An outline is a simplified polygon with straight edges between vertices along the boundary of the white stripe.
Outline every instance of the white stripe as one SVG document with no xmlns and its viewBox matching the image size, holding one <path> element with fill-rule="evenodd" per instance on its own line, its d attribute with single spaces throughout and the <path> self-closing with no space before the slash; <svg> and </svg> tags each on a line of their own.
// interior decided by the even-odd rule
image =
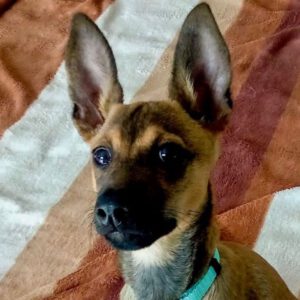
<svg viewBox="0 0 300 300">
<path fill-rule="evenodd" d="M 14 263 L 17 257 L 44 221 L 50 208 L 56 204 L 87 162 L 89 149 L 81 140 L 74 128 L 70 119 L 71 111 L 71 106 L 67 92 L 66 78 L 64 68 L 60 67 L 55 77 L 43 91 L 33 105 L 29 108 L 24 117 L 7 131 L 0 142 L 0 279 Z M 102 18 L 97 22 L 103 29 L 114 50 L 119 70 L 120 78 L 126 93 L 127 102 L 146 79 L 165 48 L 174 37 L 188 11 L 195 5 L 198 1 L 124 0 L 119 0 L 105 12 Z"/>
<path fill-rule="evenodd" d="M 188 13 L 199 1 L 195 0 L 189 1 L 145 0 L 140 1 L 132 0 L 126 1 L 117 1 L 110 9 L 108 13 L 104 13 L 97 23 L 106 36 L 114 52 L 119 72 L 119 78 L 125 93 L 125 102 L 129 102 L 137 91 L 146 80 L 168 44 L 172 41 L 176 33 L 179 29 L 184 19 Z"/>
<path fill-rule="evenodd" d="M 117 1 L 110 9 L 107 13 L 104 13 L 97 23 L 106 36 L 114 52 L 119 72 L 119 78 L 125 92 L 125 102 L 129 102 L 133 97 L 136 92 L 146 80 L 166 48 L 174 38 L 176 33 L 180 28 L 186 16 L 193 7 L 202 1 L 197 0 L 183 1 L 155 0 L 150 1 L 144 0 L 129 0 L 125 1 Z M 240 10 L 243 4 L 243 0 L 227 0 L 226 5 L 222 3 L 222 9 L 220 9 L 220 0 L 208 0 L 204 1 L 210 5 L 219 25 L 221 26 L 223 32 L 226 30 Z"/>
<path fill-rule="evenodd" d="M 277 193 L 272 201 L 263 226 L 255 246 L 254 250 L 260 254 L 278 271 L 289 287 L 292 292 L 296 295 L 300 295 L 300 212 L 300 187 L 298 187 Z"/>
<path fill-rule="evenodd" d="M 37 100 L 28 110 L 23 119 L 8 130 L 0 142 L 0 248 L 0 279 L 13 264 L 16 258 L 44 221 L 48 211 L 60 198 L 86 163 L 88 155 L 88 148 L 81 140 L 74 128 L 69 117 L 71 113 L 71 103 L 68 99 L 64 68 L 60 68 L 53 81 L 46 87 Z"/>
</svg>

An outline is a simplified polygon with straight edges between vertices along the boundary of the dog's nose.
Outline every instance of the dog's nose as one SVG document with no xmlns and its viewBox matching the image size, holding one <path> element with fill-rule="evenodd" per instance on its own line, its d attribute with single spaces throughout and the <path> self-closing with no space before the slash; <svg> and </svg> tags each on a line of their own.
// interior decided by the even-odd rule
<svg viewBox="0 0 300 300">
<path fill-rule="evenodd" d="M 100 193 L 96 202 L 95 211 L 95 215 L 97 223 L 103 227 L 106 227 L 108 231 L 108 229 L 118 227 L 118 229 L 127 227 L 132 220 L 132 219 L 136 217 L 136 212 L 141 208 L 139 199 L 144 198 L 145 192 L 147 191 L 146 186 L 140 183 L 138 184 L 129 184 L 125 187 L 117 188 L 108 188 L 104 190 Z"/>
<path fill-rule="evenodd" d="M 113 225 L 116 227 L 120 226 L 126 220 L 128 211 L 126 208 L 119 205 L 115 203 L 110 203 L 108 204 L 103 204 L 96 208 L 96 211 L 97 217 L 100 223 L 104 226 Z"/>
</svg>

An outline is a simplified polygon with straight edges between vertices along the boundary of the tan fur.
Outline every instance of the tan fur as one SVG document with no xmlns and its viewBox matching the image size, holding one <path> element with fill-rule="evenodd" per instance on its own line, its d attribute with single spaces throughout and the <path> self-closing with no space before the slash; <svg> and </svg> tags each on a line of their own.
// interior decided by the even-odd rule
<svg viewBox="0 0 300 300">
<path fill-rule="evenodd" d="M 178 124 L 182 123 L 182 132 L 186 133 L 182 137 L 163 130 L 158 124 L 154 125 L 152 124 L 146 125 L 146 129 L 139 134 L 131 146 L 126 140 L 126 136 L 122 135 L 122 131 L 124 131 L 123 124 L 118 124 L 122 117 L 135 107 L 142 104 L 137 102 L 131 105 L 116 106 L 108 117 L 100 133 L 94 137 L 91 144 L 101 146 L 108 146 L 112 147 L 120 159 L 128 157 L 134 160 L 134 158 L 144 151 L 150 148 L 154 140 L 158 139 L 163 143 L 169 141 L 175 142 L 193 150 L 199 154 L 199 158 L 196 159 L 194 164 L 190 166 L 188 172 L 183 181 L 179 183 L 177 188 L 169 193 L 175 194 L 172 197 L 173 201 L 169 202 L 169 208 L 176 208 L 187 215 L 179 222 L 180 226 L 185 227 L 189 224 L 188 220 L 192 221 L 193 211 L 199 211 L 203 204 L 200 200 L 205 196 L 209 175 L 217 157 L 216 153 L 218 148 L 217 136 L 202 128 L 195 122 L 191 120 L 185 112 L 180 107 L 177 102 L 164 101 L 162 102 L 155 102 L 155 106 L 150 107 L 148 113 L 151 114 L 152 107 L 156 111 L 160 111 L 164 113 L 166 118 L 168 118 L 168 112 L 173 112 L 169 118 L 173 118 L 173 113 L 176 117 Z M 97 185 L 102 185 L 98 182 L 101 180 L 101 172 L 97 168 L 95 171 L 97 178 Z M 168 187 L 162 179 L 161 185 L 168 189 Z M 137 127 L 144 127 L 146 124 L 136 124 Z M 188 185 L 189 189 L 184 188 Z M 147 104 L 142 103 L 144 107 Z"/>
<path fill-rule="evenodd" d="M 224 271 L 220 277 L 216 281 L 214 287 L 214 291 L 209 299 L 239 299 L 243 300 L 250 299 L 296 299 L 289 291 L 277 272 L 261 257 L 249 249 L 245 247 L 232 243 L 218 242 L 218 248 L 220 249 L 221 261 Z M 251 291 L 249 290 L 255 291 L 255 293 L 247 294 L 242 295 L 246 291 Z"/>
<path fill-rule="evenodd" d="M 159 138 L 161 143 L 170 142 L 175 142 L 181 145 L 185 145 L 184 144 L 181 138 L 173 134 L 167 134 L 163 129 L 156 125 L 151 125 L 144 131 L 146 132 L 142 132 L 140 136 L 138 136 L 134 143 L 131 147 L 130 155 L 133 157 L 137 155 L 139 153 L 146 149 L 149 149 L 149 145 L 150 147 L 158 137 Z"/>
</svg>

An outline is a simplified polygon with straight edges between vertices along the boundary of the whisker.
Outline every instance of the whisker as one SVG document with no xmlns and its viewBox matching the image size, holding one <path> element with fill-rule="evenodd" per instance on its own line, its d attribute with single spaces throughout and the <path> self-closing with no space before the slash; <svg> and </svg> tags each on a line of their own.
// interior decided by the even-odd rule
<svg viewBox="0 0 300 300">
<path fill-rule="evenodd" d="M 192 210 L 190 209 L 184 210 L 180 210 L 176 208 L 169 207 L 166 209 L 171 210 L 179 214 L 189 215 L 193 214 L 198 215 L 201 213 L 203 212 L 199 210 L 199 211 Z"/>
<path fill-rule="evenodd" d="M 180 221 L 182 221 L 186 223 L 187 224 L 189 224 L 188 220 L 186 220 L 186 217 L 189 215 L 183 214 L 176 214 L 178 213 L 174 210 L 165 209 L 165 212 L 169 213 L 172 216 L 170 217 L 175 217 Z M 180 227 L 179 224 L 178 226 Z"/>
</svg>

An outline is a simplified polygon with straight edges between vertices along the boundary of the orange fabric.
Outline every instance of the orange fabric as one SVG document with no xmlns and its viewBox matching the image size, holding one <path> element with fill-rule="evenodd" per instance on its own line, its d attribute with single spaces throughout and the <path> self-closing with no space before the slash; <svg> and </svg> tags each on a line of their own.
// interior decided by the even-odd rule
<svg viewBox="0 0 300 300">
<path fill-rule="evenodd" d="M 245 195 L 245 202 L 258 198 L 267 193 L 273 193 L 277 191 L 300 185 L 300 166 L 299 162 L 300 152 L 300 99 L 300 76 L 298 76 L 297 84 L 283 113 L 278 123 L 277 127 L 259 168 L 252 180 L 250 186 Z M 300 49 L 300 45 L 299 43 L 298 49 Z"/>
<path fill-rule="evenodd" d="M 290 0 L 279 0 L 275 1 L 257 0 L 245 1 L 243 8 L 233 24 L 226 33 L 226 40 L 230 49 L 230 52 L 232 61 L 233 75 L 232 88 L 233 98 L 235 99 L 244 83 L 247 79 L 259 52 L 266 44 L 271 35 L 275 32 L 286 13 L 289 8 Z"/>
<path fill-rule="evenodd" d="M 2 1 L 0 8 L 6 9 L 10 7 L 0 18 L 0 128 L 0 135 L 23 115 L 27 108 L 37 97 L 40 92 L 54 75 L 62 60 L 65 46 L 69 32 L 70 20 L 75 13 L 80 11 L 86 13 L 94 19 L 113 1 L 111 0 L 55 1 L 51 0 L 36 1 L 25 0 L 17 1 L 13 6 L 9 6 L 10 1 Z"/>
<path fill-rule="evenodd" d="M 248 246 L 253 247 L 258 236 L 260 232 L 266 214 L 268 210 L 270 204 L 273 198 L 273 195 L 269 195 L 264 197 L 242 205 L 218 215 L 217 220 L 219 224 L 221 231 L 221 239 L 224 240 L 237 242 Z"/>
<path fill-rule="evenodd" d="M 51 296 L 46 300 L 59 299 L 103 299 L 117 300 L 120 290 L 123 285 L 123 282 L 117 264 L 116 252 L 106 245 L 106 243 L 101 239 L 99 239 L 87 255 L 76 272 L 58 281 L 57 285 L 52 296 Z"/>
<path fill-rule="evenodd" d="M 223 212 L 239 205 L 245 203 L 245 194 L 263 159 L 265 153 L 280 119 L 290 99 L 296 84 L 300 68 L 300 59 L 293 59 L 299 52 L 299 32 L 297 28 L 300 24 L 300 16 L 297 12 L 300 2 L 291 2 L 289 6 L 281 7 L 287 11 L 276 31 L 267 38 L 265 46 L 249 67 L 250 71 L 246 80 L 234 100 L 234 109 L 230 123 L 223 136 L 222 143 L 222 153 L 214 173 L 213 179 L 217 198 L 218 212 Z M 240 75 L 234 67 L 236 81 Z M 233 65 L 237 64 L 233 59 Z M 245 35 L 241 35 L 243 40 Z"/>
</svg>

